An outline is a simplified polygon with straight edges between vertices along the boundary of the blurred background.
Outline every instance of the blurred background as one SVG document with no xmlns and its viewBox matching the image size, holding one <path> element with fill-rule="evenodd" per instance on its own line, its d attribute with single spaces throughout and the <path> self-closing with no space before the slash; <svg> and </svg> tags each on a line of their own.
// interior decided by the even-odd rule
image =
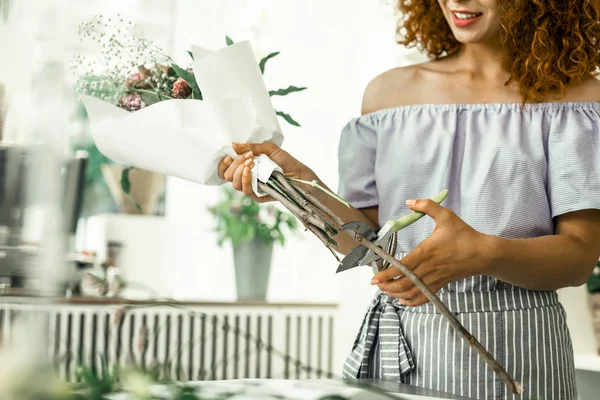
<svg viewBox="0 0 600 400">
<path fill-rule="evenodd" d="M 226 35 L 234 41 L 250 40 L 258 61 L 272 52 L 281 52 L 269 62 L 263 77 L 269 90 L 294 85 L 308 88 L 304 91 L 273 99 L 274 106 L 290 114 L 301 126 L 281 122 L 285 138 L 283 148 L 311 167 L 330 188 L 337 188 L 337 147 L 341 128 L 350 119 L 359 115 L 363 89 L 372 78 L 387 69 L 426 60 L 419 52 L 405 49 L 395 43 L 396 14 L 393 1 L 375 0 L 116 0 L 42 1 L 0 0 L 2 64 L 0 68 L 0 207 L 0 326 L 7 341 L 12 314 L 26 310 L 27 299 L 36 292 L 27 281 L 33 267 L 54 280 L 39 279 L 60 299 L 49 307 L 52 354 L 64 356 L 58 368 L 68 377 L 78 362 L 93 362 L 100 348 L 113 355 L 112 363 L 127 359 L 126 344 L 145 336 L 143 327 L 162 327 L 147 353 L 166 358 L 172 345 L 179 349 L 189 379 L 197 378 L 192 360 L 201 359 L 203 368 L 212 364 L 212 378 L 275 375 L 274 371 L 286 377 L 338 376 L 373 293 L 369 267 L 335 275 L 338 263 L 315 237 L 287 223 L 281 208 L 253 205 L 220 187 L 209 187 L 144 171 L 131 171 L 131 198 L 121 191 L 122 166 L 115 165 L 94 147 L 85 111 L 77 95 L 78 75 L 72 68 L 74 56 L 92 58 L 105 51 L 95 41 L 82 40 L 77 28 L 98 16 L 129 21 L 182 67 L 192 65 L 188 53 L 192 44 L 216 50 L 226 46 Z M 591 304 L 587 287 L 565 289 L 560 293 L 569 316 L 581 379 L 597 380 L 600 364 L 593 320 L 600 311 Z M 214 360 L 232 353 L 239 335 L 212 329 L 211 317 L 248 330 L 263 340 L 241 363 L 216 367 Z M 205 319 L 193 320 L 185 313 L 151 304 L 156 299 L 170 299 L 203 313 Z M 208 345 L 185 349 L 183 343 L 200 333 Z M 129 314 L 114 327 L 112 317 L 125 306 L 136 310 Z M 264 347 L 266 341 L 284 354 L 277 358 Z M 312 372 L 298 369 L 292 358 L 312 367 Z M 35 155 L 39 148 L 53 155 L 50 160 Z"/>
</svg>

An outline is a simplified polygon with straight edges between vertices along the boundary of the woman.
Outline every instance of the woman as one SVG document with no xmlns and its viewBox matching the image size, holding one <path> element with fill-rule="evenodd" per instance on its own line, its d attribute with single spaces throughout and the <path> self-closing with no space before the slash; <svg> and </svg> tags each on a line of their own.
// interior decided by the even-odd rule
<svg viewBox="0 0 600 400">
<path fill-rule="evenodd" d="M 596 0 L 436 0 L 399 0 L 401 44 L 422 47 L 433 61 L 388 71 L 372 80 L 364 93 L 362 115 L 344 126 L 339 149 L 340 194 L 355 207 L 349 210 L 318 192 L 314 192 L 346 221 L 361 220 L 375 228 L 414 209 L 430 216 L 399 234 L 397 257 L 427 283 L 464 324 L 524 388 L 523 396 L 513 396 L 454 331 L 417 288 L 394 267 L 375 275 L 371 283 L 380 287 L 343 369 L 346 378 L 382 378 L 480 399 L 530 398 L 547 399 L 576 399 L 572 348 L 564 312 L 554 290 L 583 284 L 590 275 L 600 251 L 600 82 L 591 77 L 600 65 L 600 2 Z M 234 146 L 243 157 L 222 159 L 218 172 L 237 189 L 262 202 L 251 193 L 250 176 L 253 155 L 266 153 L 292 177 L 306 180 L 319 179 L 308 167 L 271 143 Z M 450 191 L 443 207 L 425 199 L 446 187 Z M 340 252 L 346 253 L 357 244 L 342 233 L 337 238 Z"/>
</svg>

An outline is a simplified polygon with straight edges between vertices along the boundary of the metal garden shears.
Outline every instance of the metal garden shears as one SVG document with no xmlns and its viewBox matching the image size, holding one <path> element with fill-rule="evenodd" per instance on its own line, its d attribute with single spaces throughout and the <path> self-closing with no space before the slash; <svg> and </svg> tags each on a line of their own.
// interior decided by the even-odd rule
<svg viewBox="0 0 600 400">
<path fill-rule="evenodd" d="M 397 244 L 397 232 L 422 218 L 426 214 L 419 212 L 415 212 L 406 215 L 397 220 L 391 220 L 386 222 L 376 233 L 368 224 L 358 221 L 347 223 L 341 226 L 341 229 L 345 231 L 352 231 L 357 233 L 384 250 L 389 254 L 394 256 Z M 358 266 L 371 265 L 375 274 L 389 267 L 388 263 L 363 245 L 359 245 L 349 252 L 343 259 L 336 272 L 342 272 Z M 448 191 L 447 188 L 431 199 L 439 205 L 446 198 Z"/>
</svg>

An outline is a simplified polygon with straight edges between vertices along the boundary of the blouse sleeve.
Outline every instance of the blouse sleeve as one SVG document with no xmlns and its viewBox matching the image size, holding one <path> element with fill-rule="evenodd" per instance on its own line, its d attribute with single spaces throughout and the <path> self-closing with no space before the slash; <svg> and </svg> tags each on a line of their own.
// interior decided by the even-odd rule
<svg viewBox="0 0 600 400">
<path fill-rule="evenodd" d="M 574 115 L 563 116 L 557 127 L 550 132 L 548 142 L 548 194 L 553 218 L 569 212 L 587 209 L 600 209 L 600 113 L 596 110 L 582 109 Z"/>
<path fill-rule="evenodd" d="M 375 175 L 376 142 L 376 122 L 371 115 L 366 115 L 359 118 L 355 118 L 345 125 L 342 131 L 339 145 L 338 158 L 339 185 L 338 194 L 356 208 L 362 208 L 375 206 L 379 204 Z"/>
</svg>

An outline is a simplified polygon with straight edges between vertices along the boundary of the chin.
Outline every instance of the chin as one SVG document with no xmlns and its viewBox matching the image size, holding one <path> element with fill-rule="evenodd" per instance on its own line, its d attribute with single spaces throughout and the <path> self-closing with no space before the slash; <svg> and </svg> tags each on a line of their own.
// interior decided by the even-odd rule
<svg viewBox="0 0 600 400">
<path fill-rule="evenodd" d="M 464 44 L 482 44 L 488 41 L 485 37 L 486 36 L 475 33 L 455 32 L 454 31 L 454 36 L 459 43 Z"/>
<path fill-rule="evenodd" d="M 498 43 L 500 40 L 500 32 L 499 30 L 492 32 L 486 29 L 485 31 L 479 30 L 474 30 L 452 29 L 454 36 L 459 43 L 464 44 L 483 44 Z"/>
</svg>

